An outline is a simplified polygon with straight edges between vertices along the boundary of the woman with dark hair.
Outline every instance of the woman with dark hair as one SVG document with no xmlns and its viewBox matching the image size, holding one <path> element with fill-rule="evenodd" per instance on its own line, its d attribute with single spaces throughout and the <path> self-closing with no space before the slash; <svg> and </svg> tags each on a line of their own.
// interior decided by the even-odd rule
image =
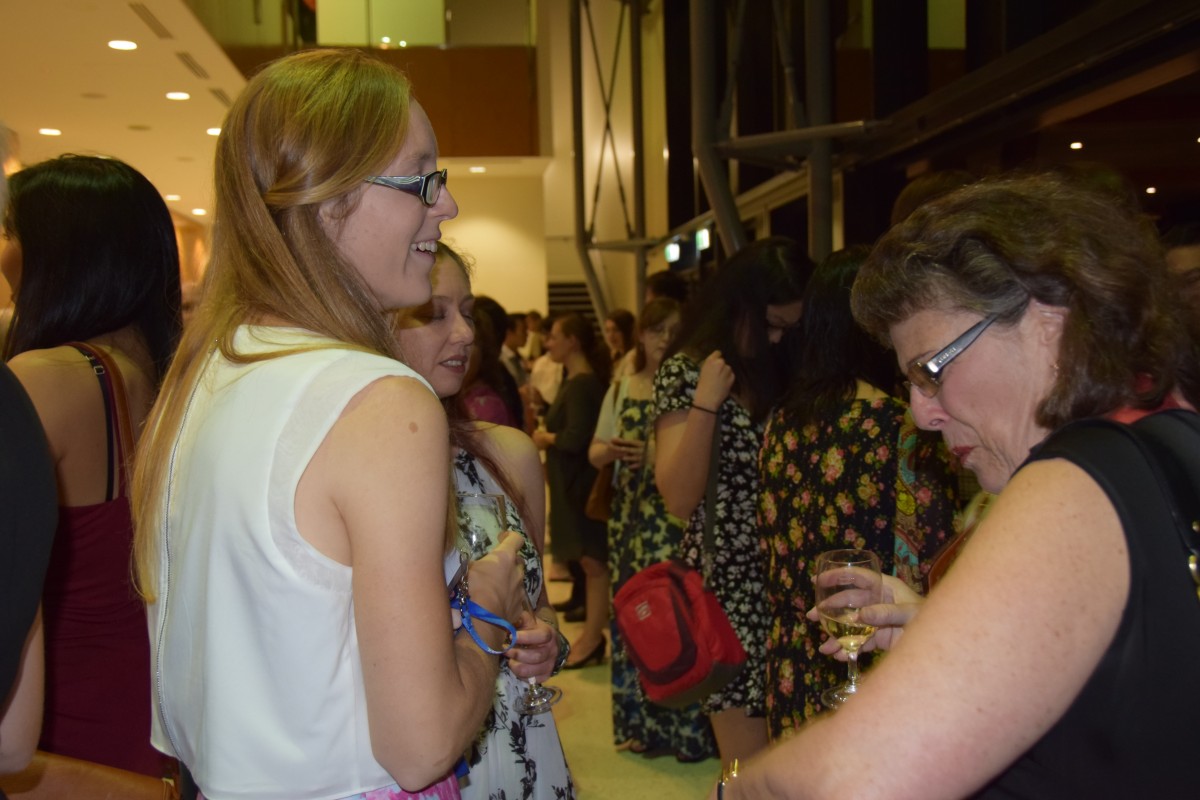
<svg viewBox="0 0 1200 800">
<path fill-rule="evenodd" d="M 703 569 L 750 658 L 737 679 L 705 701 L 723 759 L 744 758 L 766 745 L 767 733 L 764 721 L 764 650 L 768 616 L 763 603 L 764 577 L 756 515 L 758 499 L 758 460 L 764 422 L 786 384 L 776 346 L 790 340 L 801 316 L 803 292 L 813 264 L 797 243 L 787 237 L 773 237 L 752 243 L 736 253 L 702 287 L 699 296 L 686 307 L 681 328 L 654 380 L 656 483 L 670 513 L 688 524 L 679 555 L 697 569 Z M 714 544 L 710 559 L 702 557 L 706 517 L 705 502 L 710 484 L 715 486 L 711 527 Z M 710 477 L 711 465 L 719 452 L 719 471 Z"/>
<path fill-rule="evenodd" d="M 609 581 L 607 562 L 607 539 L 605 523 L 590 518 L 583 512 L 597 471 L 588 461 L 588 452 L 609 377 L 610 366 L 607 346 L 597 335 L 592 322 L 576 313 L 569 313 L 555 319 L 546 340 L 546 350 L 552 361 L 566 367 L 565 379 L 545 415 L 544 429 L 534 431 L 533 439 L 538 448 L 546 451 L 546 466 L 550 503 L 551 551 L 556 560 L 563 562 L 579 561 L 584 574 L 585 617 L 583 633 L 571 644 L 572 656 L 564 666 L 571 669 L 602 663 L 606 643 L 603 632 L 608 623 Z"/>
<path fill-rule="evenodd" d="M 38 410 L 56 463 L 59 497 L 59 521 L 43 595 L 46 648 L 46 699 L 40 748 L 47 751 L 159 777 L 168 763 L 149 743 L 150 656 L 145 611 L 130 581 L 132 534 L 129 495 L 130 457 L 180 334 L 180 278 L 175 235 L 170 215 L 158 191 L 135 169 L 113 158 L 63 156 L 25 169 L 11 177 L 11 199 L 4 226 L 7 241 L 0 264 L 15 293 L 15 314 L 4 354 Z"/>
<path fill-rule="evenodd" d="M 1178 672 L 1200 661 L 1200 602 L 1182 536 L 1196 488 L 1185 481 L 1174 502 L 1154 475 L 1182 472 L 1166 454 L 1200 450 L 1200 316 L 1174 291 L 1153 226 L 1117 198 L 1053 175 L 1017 175 L 984 180 L 925 205 L 880 240 L 856 280 L 851 299 L 856 320 L 890 345 L 910 382 L 911 410 L 921 428 L 940 432 L 948 446 L 997 498 L 954 564 L 921 605 L 867 607 L 860 621 L 877 626 L 875 641 L 894 647 L 850 702 L 739 771 L 712 795 L 728 798 L 1114 798 L 1194 795 L 1199 696 Z"/>
<path fill-rule="evenodd" d="M 491 297 L 481 295 L 475 299 L 476 339 L 469 371 L 464 384 L 463 399 L 469 413 L 473 418 L 519 428 L 523 428 L 524 408 L 517 383 L 502 363 L 501 355 L 508 324 L 508 314 L 502 305 Z"/>
<path fill-rule="evenodd" d="M 680 324 L 680 304 L 670 298 L 648 301 L 638 321 L 633 373 L 614 381 L 606 394 L 588 457 L 596 468 L 615 463 L 612 512 L 608 522 L 609 565 L 613 596 L 637 570 L 671 557 L 679 551 L 683 528 L 669 515 L 655 486 L 651 421 L 653 381 L 665 353 Z M 637 671 L 624 647 L 615 623 L 609 629 L 612 645 L 613 738 L 618 748 L 649 754 L 673 753 L 682 762 L 706 759 L 715 751 L 711 728 L 698 703 L 684 710 L 673 710 L 647 702 L 640 690 Z"/>
<path fill-rule="evenodd" d="M 633 313 L 626 309 L 614 309 L 607 314 L 603 326 L 604 339 L 609 349 L 615 379 L 632 371 L 632 359 L 636 344 L 635 331 L 636 318 Z"/>
<path fill-rule="evenodd" d="M 898 574 L 915 591 L 923 591 L 922 569 L 953 533 L 957 481 L 946 450 L 934 436 L 917 432 L 905 402 L 890 395 L 899 375 L 889 353 L 854 322 L 850 307 L 850 289 L 870 248 L 860 247 L 835 252 L 815 270 L 806 290 L 795 357 L 790 363 L 791 388 L 768 421 L 760 461 L 759 525 L 765 546 L 766 596 L 771 618 L 766 647 L 766 705 L 769 733 L 775 741 L 796 730 L 822 709 L 821 693 L 843 681 L 844 673 L 833 660 L 816 652 L 820 644 L 819 627 L 806 619 L 812 565 L 821 551 L 843 548 L 863 548 L 880 554 L 885 572 Z"/>
</svg>

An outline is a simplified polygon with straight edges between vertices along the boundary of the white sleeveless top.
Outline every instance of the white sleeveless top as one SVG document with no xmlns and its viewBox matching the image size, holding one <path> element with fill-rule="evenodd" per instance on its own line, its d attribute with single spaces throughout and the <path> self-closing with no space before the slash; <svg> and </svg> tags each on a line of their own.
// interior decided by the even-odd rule
<svg viewBox="0 0 1200 800">
<path fill-rule="evenodd" d="M 232 364 L 214 353 L 197 384 L 171 457 L 158 598 L 148 609 L 155 681 L 152 744 L 186 763 L 209 800 L 267 797 L 324 800 L 367 791 L 395 782 L 372 755 L 351 591 L 351 568 L 324 556 L 299 535 L 293 510 L 297 485 L 312 456 L 351 398 L 375 379 L 399 375 L 429 384 L 397 360 L 342 347 L 297 353 L 247 365 Z M 302 330 L 243 326 L 234 339 L 239 353 L 271 352 L 333 342 Z"/>
</svg>

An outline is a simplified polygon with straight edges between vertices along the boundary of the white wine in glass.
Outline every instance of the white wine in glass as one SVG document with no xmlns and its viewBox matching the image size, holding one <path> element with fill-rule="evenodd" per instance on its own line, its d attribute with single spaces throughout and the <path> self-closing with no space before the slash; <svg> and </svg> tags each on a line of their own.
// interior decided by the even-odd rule
<svg viewBox="0 0 1200 800">
<path fill-rule="evenodd" d="M 501 493 L 488 493 L 457 492 L 459 531 L 471 559 L 480 558 L 499 542 L 500 534 L 509 528 L 507 498 Z M 529 686 L 515 704 L 515 709 L 522 714 L 531 715 L 547 712 L 561 697 L 562 689 L 537 683 L 535 678 L 529 677 L 527 681 Z M 536 618 L 528 592 L 522 589 L 522 603 L 531 617 Z"/>
<path fill-rule="evenodd" d="M 859 614 L 862 608 L 880 603 L 882 584 L 880 558 L 875 554 L 867 550 L 847 549 L 823 552 L 817 558 L 814 577 L 816 603 L 822 626 L 829 635 L 837 640 L 848 655 L 848 678 L 846 682 L 823 693 L 822 702 L 826 707 L 836 709 L 859 689 L 858 653 L 875 632 L 875 627 L 862 621 Z"/>
</svg>

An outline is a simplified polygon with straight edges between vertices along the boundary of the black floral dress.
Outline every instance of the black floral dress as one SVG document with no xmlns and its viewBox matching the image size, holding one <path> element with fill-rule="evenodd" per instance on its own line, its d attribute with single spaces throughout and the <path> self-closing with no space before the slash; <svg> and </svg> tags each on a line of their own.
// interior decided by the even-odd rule
<svg viewBox="0 0 1200 800">
<path fill-rule="evenodd" d="M 774 413 L 768 423 L 761 458 L 760 524 L 766 556 L 766 597 L 772 616 L 767 642 L 767 718 L 772 739 L 781 738 L 821 711 L 820 693 L 845 681 L 846 665 L 818 652 L 822 637 L 819 625 L 805 618 L 812 595 L 812 566 L 821 551 L 844 548 L 863 548 L 879 554 L 884 572 L 898 575 L 920 592 L 923 576 L 938 549 L 953 536 L 958 481 L 941 438 L 918 431 L 903 402 L 893 398 L 851 401 L 829 418 L 798 427 L 785 410 Z M 869 653 L 859 663 L 869 665 Z"/>
<path fill-rule="evenodd" d="M 495 700 L 476 739 L 467 755 L 468 775 L 459 783 L 463 800 L 565 800 L 575 797 L 575 789 L 552 714 L 522 715 L 514 711 L 514 704 L 527 688 L 527 683 L 510 672 L 505 661 L 497 678 Z M 454 464 L 454 479 L 457 492 L 503 493 L 499 485 L 475 458 L 464 451 L 458 451 Z M 525 590 L 534 605 L 541 594 L 542 580 L 541 560 L 533 542 L 526 537 L 521 553 L 525 568 Z M 524 525 L 513 504 L 508 503 L 508 528 L 525 534 Z M 472 558 L 479 558 L 487 552 L 471 553 Z"/>
<path fill-rule="evenodd" d="M 608 524 L 609 560 L 614 595 L 636 571 L 677 555 L 682 541 L 683 527 L 679 520 L 668 514 L 663 500 L 655 487 L 652 446 L 647 450 L 643 468 L 634 470 L 618 466 L 615 473 L 616 485 L 611 517 Z M 642 693 L 636 669 L 631 662 L 614 620 L 610 625 L 614 744 L 636 741 L 649 751 L 669 751 L 688 761 L 704 759 L 715 754 L 715 743 L 707 716 L 698 703 L 681 710 L 670 709 L 648 702 Z M 653 432 L 650 424 L 651 400 L 629 398 L 618 392 L 620 400 L 611 434 L 628 440 L 644 440 Z M 609 439 L 609 432 L 597 430 L 597 436 Z"/>
<path fill-rule="evenodd" d="M 763 562 L 756 516 L 759 491 L 758 457 L 762 442 L 762 426 L 754 422 L 748 410 L 731 396 L 719 407 L 720 443 L 721 454 L 715 508 L 714 542 L 709 583 L 733 625 L 749 658 L 738 678 L 703 703 L 709 713 L 732 708 L 745 708 L 753 716 L 764 714 L 765 635 L 771 619 L 764 604 Z M 656 416 L 690 408 L 699 378 L 699 365 L 685 354 L 677 354 L 663 362 L 654 380 L 653 404 Z M 701 557 L 706 503 L 702 500 L 686 525 L 679 554 L 692 567 L 702 569 Z"/>
</svg>

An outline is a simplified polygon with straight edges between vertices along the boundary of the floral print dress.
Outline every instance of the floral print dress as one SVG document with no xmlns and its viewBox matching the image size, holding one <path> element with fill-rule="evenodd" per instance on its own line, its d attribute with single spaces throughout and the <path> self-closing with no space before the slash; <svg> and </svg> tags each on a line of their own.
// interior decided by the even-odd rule
<svg viewBox="0 0 1200 800">
<path fill-rule="evenodd" d="M 480 732 L 467 755 L 468 773 L 461 783 L 461 795 L 464 800 L 568 800 L 575 797 L 575 789 L 558 734 L 553 714 L 521 715 L 514 710 L 515 703 L 528 687 L 526 682 L 512 674 L 504 661 L 496 685 L 496 698 Z M 458 492 L 504 493 L 498 483 L 471 454 L 459 450 L 454 459 L 454 482 Z M 542 566 L 538 551 L 527 537 L 521 551 L 525 569 L 525 588 L 532 604 L 536 605 L 542 586 Z M 508 528 L 525 534 L 524 525 L 512 503 L 507 503 Z M 496 542 L 491 542 L 487 548 L 471 554 L 472 558 L 481 557 Z"/>
<path fill-rule="evenodd" d="M 647 449 L 642 469 L 629 469 L 620 464 L 615 472 L 615 494 L 608 529 L 609 563 L 613 596 L 636 571 L 678 555 L 682 541 L 683 523 L 668 513 L 663 499 L 655 488 L 652 443 Z M 614 744 L 636 742 L 647 752 L 671 752 L 684 761 L 700 760 L 716 754 L 715 743 L 708 719 L 698 703 L 684 709 L 671 709 L 651 703 L 643 695 L 636 669 L 630 660 L 614 620 L 610 624 L 613 725 Z M 646 440 L 653 430 L 650 420 L 651 400 L 630 398 L 618 389 L 613 431 L 597 429 L 596 436 L 605 440 L 614 436 L 631 440 Z"/>
<path fill-rule="evenodd" d="M 761 716 L 764 712 L 765 636 L 771 618 L 763 602 L 764 581 L 763 562 L 756 516 L 759 491 L 758 457 L 762 442 L 762 426 L 754 422 L 748 410 L 731 395 L 718 409 L 721 451 L 715 508 L 714 545 L 707 579 L 738 635 L 749 659 L 736 679 L 704 702 L 705 711 L 715 712 L 731 708 L 745 708 L 750 715 Z M 654 378 L 653 407 L 656 416 L 690 408 L 699 378 L 699 364 L 682 352 L 665 360 Z M 688 522 L 677 555 L 694 568 L 703 570 L 702 547 L 706 510 L 703 498 Z"/>
<path fill-rule="evenodd" d="M 822 639 L 820 625 L 805 618 L 812 595 L 812 566 L 820 551 L 844 548 L 871 549 L 882 558 L 884 572 L 898 575 L 920 592 L 924 574 L 938 549 L 953 536 L 958 480 L 941 439 L 918 431 L 902 400 L 887 398 L 849 401 L 837 415 L 797 427 L 786 411 L 777 411 L 768 422 L 761 458 L 762 490 L 758 509 L 766 559 L 766 596 L 771 615 L 767 644 L 767 717 L 771 737 L 778 740 L 821 711 L 820 693 L 845 681 L 847 666 L 817 651 Z M 869 665 L 868 653 L 859 662 Z"/>
</svg>

